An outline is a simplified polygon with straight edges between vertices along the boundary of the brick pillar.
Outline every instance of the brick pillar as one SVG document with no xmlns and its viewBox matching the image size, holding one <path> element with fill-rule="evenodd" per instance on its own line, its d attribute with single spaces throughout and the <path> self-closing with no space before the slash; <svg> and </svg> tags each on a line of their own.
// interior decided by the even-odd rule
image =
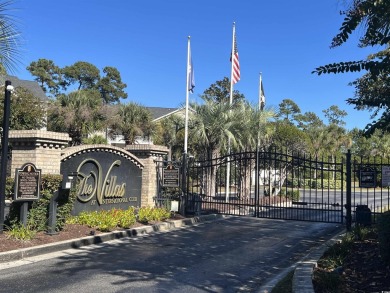
<svg viewBox="0 0 390 293">
<path fill-rule="evenodd" d="M 42 174 L 60 174 L 60 159 L 62 150 L 67 147 L 70 140 L 69 134 L 65 133 L 51 132 L 43 130 L 14 130 L 9 132 L 9 142 L 12 147 L 11 177 L 14 177 L 14 172 L 16 168 L 19 168 L 26 163 L 33 163 L 38 168 L 42 170 Z"/>
<path fill-rule="evenodd" d="M 144 144 L 138 145 L 129 145 L 125 147 L 126 150 L 138 157 L 140 161 L 144 164 L 144 168 L 142 172 L 141 204 L 141 206 L 154 206 L 155 204 L 153 197 L 156 197 L 158 192 L 157 166 L 155 162 L 156 159 L 166 156 L 169 152 L 168 148 L 164 146 Z"/>
</svg>

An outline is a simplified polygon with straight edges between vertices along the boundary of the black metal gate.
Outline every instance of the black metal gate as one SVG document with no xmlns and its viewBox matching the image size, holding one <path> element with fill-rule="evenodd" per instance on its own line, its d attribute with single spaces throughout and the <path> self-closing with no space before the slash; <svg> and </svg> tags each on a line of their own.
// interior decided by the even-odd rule
<svg viewBox="0 0 390 293">
<path fill-rule="evenodd" d="M 319 159 L 297 153 L 279 152 L 275 150 L 271 152 L 256 151 L 252 152 L 243 152 L 208 160 L 188 162 L 185 198 L 186 206 L 186 212 L 195 214 L 216 213 L 231 215 L 250 216 L 279 219 L 328 222 L 342 223 L 344 218 L 344 195 L 345 187 L 343 159 L 331 157 Z"/>
<path fill-rule="evenodd" d="M 390 210 L 390 160 L 389 156 L 385 157 L 373 156 L 367 157 L 351 156 L 351 152 L 348 152 L 347 157 L 346 172 L 350 174 L 349 178 L 347 178 L 347 185 L 349 190 L 347 190 L 347 199 L 349 199 L 347 203 L 347 227 L 353 222 L 359 223 L 364 225 L 368 225 L 375 222 L 380 214 L 386 211 Z M 348 206 L 350 206 L 351 210 L 348 210 Z"/>
<path fill-rule="evenodd" d="M 350 229 L 353 222 L 366 225 L 376 222 L 379 214 L 390 210 L 390 157 L 382 157 L 374 156 L 366 157 L 352 156 L 350 150 L 345 156 L 320 158 L 298 153 L 280 152 L 275 150 L 271 152 L 254 151 L 238 153 L 210 160 L 188 161 L 186 185 L 184 191 L 185 212 L 195 214 L 216 213 L 234 215 L 281 219 L 343 223 Z"/>
</svg>

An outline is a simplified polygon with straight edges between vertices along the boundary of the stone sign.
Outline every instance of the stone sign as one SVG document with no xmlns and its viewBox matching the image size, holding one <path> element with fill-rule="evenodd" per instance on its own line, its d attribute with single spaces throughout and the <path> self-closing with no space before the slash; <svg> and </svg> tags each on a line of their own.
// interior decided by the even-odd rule
<svg viewBox="0 0 390 293">
<path fill-rule="evenodd" d="M 61 162 L 61 173 L 65 179 L 70 174 L 77 176 L 75 189 L 76 195 L 76 201 L 74 205 L 74 209 L 72 213 L 77 216 L 81 211 L 108 210 L 115 208 L 126 209 L 130 206 L 141 206 L 141 194 L 142 170 L 135 160 L 130 157 L 115 151 L 99 148 L 101 149 L 92 149 L 88 151 L 83 151 L 69 157 Z"/>
<path fill-rule="evenodd" d="M 39 199 L 40 192 L 41 178 L 41 170 L 36 168 L 34 164 L 30 163 L 25 163 L 21 169 L 16 169 L 15 174 L 16 181 L 15 182 L 15 191 L 14 200 L 18 201 L 22 201 L 35 200 Z"/>
</svg>

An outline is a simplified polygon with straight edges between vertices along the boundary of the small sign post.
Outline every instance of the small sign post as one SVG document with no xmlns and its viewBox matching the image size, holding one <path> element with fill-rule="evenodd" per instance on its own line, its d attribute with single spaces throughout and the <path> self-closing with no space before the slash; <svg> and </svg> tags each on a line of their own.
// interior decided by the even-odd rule
<svg viewBox="0 0 390 293">
<path fill-rule="evenodd" d="M 41 170 L 36 168 L 35 164 L 29 163 L 25 163 L 21 169 L 16 169 L 15 174 L 16 182 L 15 180 L 15 185 L 14 200 L 23 202 L 21 207 L 20 214 L 21 221 L 26 227 L 27 223 L 28 202 L 34 200 L 38 200 L 40 195 L 41 175 Z"/>
<path fill-rule="evenodd" d="M 369 168 L 365 168 L 360 170 L 359 183 L 359 187 L 370 188 L 374 188 L 376 187 L 376 183 L 377 173 L 375 169 Z"/>
<path fill-rule="evenodd" d="M 389 187 L 390 185 L 390 166 L 384 166 L 386 165 L 382 166 L 382 187 Z"/>
<path fill-rule="evenodd" d="M 165 187 L 179 187 L 179 168 L 177 168 L 171 163 L 170 162 L 166 168 L 163 168 L 163 174 L 162 179 L 164 188 Z"/>
</svg>

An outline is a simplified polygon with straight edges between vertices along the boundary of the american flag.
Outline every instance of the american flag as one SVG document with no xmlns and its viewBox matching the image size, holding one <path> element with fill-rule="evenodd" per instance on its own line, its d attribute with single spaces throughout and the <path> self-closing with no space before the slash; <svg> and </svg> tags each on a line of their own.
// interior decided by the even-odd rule
<svg viewBox="0 0 390 293">
<path fill-rule="evenodd" d="M 231 62 L 233 62 L 232 71 L 232 80 L 234 84 L 238 82 L 240 79 L 240 71 L 239 56 L 237 47 L 236 36 L 234 32 L 234 50 L 232 55 L 230 59 L 231 59 Z"/>
</svg>

